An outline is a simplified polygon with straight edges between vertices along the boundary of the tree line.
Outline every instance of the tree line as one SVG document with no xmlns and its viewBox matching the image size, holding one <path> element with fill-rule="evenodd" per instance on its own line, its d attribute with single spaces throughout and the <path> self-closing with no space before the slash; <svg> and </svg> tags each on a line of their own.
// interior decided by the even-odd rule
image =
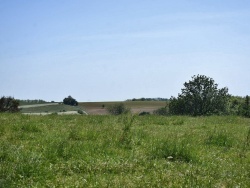
<svg viewBox="0 0 250 188">
<path fill-rule="evenodd" d="M 181 89 L 181 93 L 179 93 L 177 97 L 171 97 L 170 99 L 158 98 L 150 98 L 132 99 L 132 101 L 137 101 L 166 100 L 167 105 L 163 108 L 158 109 L 154 111 L 154 114 L 159 115 L 189 115 L 193 116 L 214 115 L 241 115 L 246 117 L 250 117 L 250 100 L 248 94 L 245 98 L 233 96 L 228 93 L 228 87 L 219 88 L 217 83 L 211 78 L 204 75 L 194 75 L 189 81 L 184 83 L 184 88 Z M 12 97 L 2 97 L 0 100 L 0 112 L 19 112 L 18 108 L 20 101 L 15 99 Z M 124 113 L 128 113 L 129 109 L 125 107 L 123 103 L 110 106 L 107 109 L 110 114 L 118 115 Z M 64 98 L 63 103 L 67 105 L 77 106 L 78 104 L 77 100 L 70 96 Z M 45 102 L 41 100 L 33 100 L 32 103 Z M 26 102 L 30 102 L 29 100 Z"/>
<path fill-rule="evenodd" d="M 47 103 L 45 100 L 39 99 L 29 100 L 31 99 L 22 100 L 18 99 L 19 104 L 22 105 L 38 104 L 42 104 Z"/>
</svg>

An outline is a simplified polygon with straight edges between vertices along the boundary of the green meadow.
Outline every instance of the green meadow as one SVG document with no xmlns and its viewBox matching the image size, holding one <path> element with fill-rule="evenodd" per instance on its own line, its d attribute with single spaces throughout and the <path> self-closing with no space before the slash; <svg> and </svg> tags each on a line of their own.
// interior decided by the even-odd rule
<svg viewBox="0 0 250 188">
<path fill-rule="evenodd" d="M 1 113 L 0 118 L 0 187 L 132 187 L 250 187 L 250 119 L 234 116 L 217 116 L 199 117 L 177 116 L 157 116 L 151 115 L 147 116 L 127 115 L 116 116 L 106 115 L 101 116 L 93 115 L 86 116 L 74 115 L 65 115 L 61 116 L 54 114 L 43 116 L 35 116 L 19 114 L 13 114 Z"/>
</svg>

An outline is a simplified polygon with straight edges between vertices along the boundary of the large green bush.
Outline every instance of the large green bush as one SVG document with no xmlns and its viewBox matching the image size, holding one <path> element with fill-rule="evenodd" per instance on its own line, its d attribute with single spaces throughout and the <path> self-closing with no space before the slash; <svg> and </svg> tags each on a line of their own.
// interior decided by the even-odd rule
<svg viewBox="0 0 250 188">
<path fill-rule="evenodd" d="M 67 105 L 76 106 L 78 105 L 78 101 L 77 103 L 76 99 L 72 98 L 74 97 L 69 96 L 65 98 L 64 97 L 63 103 Z"/>
<path fill-rule="evenodd" d="M 18 106 L 19 106 L 19 102 L 15 99 L 12 97 L 5 97 L 3 96 L 0 100 L 0 112 L 17 112 L 19 111 Z"/>
<path fill-rule="evenodd" d="M 197 116 L 201 115 L 222 114 L 227 112 L 229 99 L 228 88 L 224 87 L 225 88 L 218 89 L 218 84 L 215 83 L 213 79 L 203 75 L 192 76 L 192 80 L 184 83 L 184 87 L 181 94 L 179 94 L 177 98 L 171 97 L 170 101 L 169 106 L 170 113 L 175 114 L 183 114 Z"/>
</svg>

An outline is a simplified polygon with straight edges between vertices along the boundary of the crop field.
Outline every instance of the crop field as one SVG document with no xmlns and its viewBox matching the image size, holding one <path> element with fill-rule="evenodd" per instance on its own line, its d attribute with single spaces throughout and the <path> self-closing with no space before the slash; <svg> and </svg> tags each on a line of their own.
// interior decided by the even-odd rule
<svg viewBox="0 0 250 188">
<path fill-rule="evenodd" d="M 155 110 L 162 107 L 166 106 L 166 102 L 162 101 L 127 101 L 123 102 L 82 102 L 77 106 L 63 105 L 65 104 L 55 103 L 38 104 L 26 105 L 20 106 L 21 112 L 24 113 L 33 113 L 37 114 L 41 113 L 42 114 L 53 113 L 72 112 L 76 112 L 79 110 L 83 110 L 87 112 L 87 114 L 94 115 L 106 115 L 108 114 L 107 109 L 108 106 L 121 103 L 124 103 L 126 107 L 130 108 L 133 113 L 139 113 L 144 111 L 153 113 L 152 112 Z"/>
<path fill-rule="evenodd" d="M 0 118 L 0 187 L 246 187 L 250 187 L 250 119 L 233 116 L 215 116 L 203 117 L 171 116 L 167 117 L 150 115 L 146 116 L 128 115 L 115 116 L 107 115 L 100 116 L 96 115 L 85 116 L 75 115 L 66 115 L 60 116 L 55 114 L 44 116 L 33 116 L 20 114 L 13 114 L 1 113 Z"/>
<path fill-rule="evenodd" d="M 39 114 L 39 113 L 43 114 L 54 113 L 71 112 L 75 111 L 76 112 L 80 109 L 81 111 L 81 108 L 77 106 L 73 106 L 61 104 L 55 103 L 49 103 L 47 104 L 40 104 L 28 105 L 20 106 L 21 112 L 22 113 L 32 113 Z"/>
<path fill-rule="evenodd" d="M 152 113 L 155 110 L 159 108 L 167 106 L 166 105 L 166 101 L 124 101 L 126 102 L 122 102 L 126 107 L 130 108 L 133 113 L 138 113 L 143 112 L 143 111 Z M 88 114 L 103 115 L 107 114 L 106 106 L 107 107 L 115 104 L 122 103 L 120 102 L 82 102 L 84 103 L 79 103 L 79 106 L 85 110 Z"/>
</svg>

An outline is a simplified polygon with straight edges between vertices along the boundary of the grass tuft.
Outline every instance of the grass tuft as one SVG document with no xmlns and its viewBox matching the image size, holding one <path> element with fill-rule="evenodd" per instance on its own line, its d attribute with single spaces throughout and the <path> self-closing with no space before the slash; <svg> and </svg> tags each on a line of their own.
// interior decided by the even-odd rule
<svg viewBox="0 0 250 188">
<path fill-rule="evenodd" d="M 187 143 L 186 140 L 166 140 L 168 141 L 161 142 L 156 145 L 153 149 L 152 154 L 153 158 L 162 158 L 166 159 L 170 161 L 187 162 L 187 163 L 191 162 L 195 162 L 197 160 L 196 157 L 196 153 L 194 149 L 189 146 L 191 145 Z"/>
<path fill-rule="evenodd" d="M 216 130 L 216 127 L 214 131 L 214 132 L 209 134 L 206 140 L 205 141 L 206 144 L 209 145 L 219 146 L 220 147 L 231 148 L 233 144 L 233 140 L 232 138 L 226 130 L 219 130 L 221 131 Z"/>
</svg>

